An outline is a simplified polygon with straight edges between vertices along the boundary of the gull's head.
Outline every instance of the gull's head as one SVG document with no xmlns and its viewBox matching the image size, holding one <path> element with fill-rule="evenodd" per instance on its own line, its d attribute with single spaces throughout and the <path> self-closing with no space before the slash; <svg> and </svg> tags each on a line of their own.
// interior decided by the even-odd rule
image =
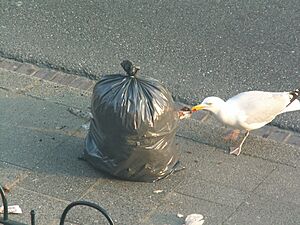
<svg viewBox="0 0 300 225">
<path fill-rule="evenodd" d="M 194 112 L 196 111 L 203 110 L 207 110 L 216 114 L 224 105 L 224 100 L 223 100 L 218 97 L 206 97 L 201 104 L 194 106 L 193 106 L 191 110 Z"/>
</svg>

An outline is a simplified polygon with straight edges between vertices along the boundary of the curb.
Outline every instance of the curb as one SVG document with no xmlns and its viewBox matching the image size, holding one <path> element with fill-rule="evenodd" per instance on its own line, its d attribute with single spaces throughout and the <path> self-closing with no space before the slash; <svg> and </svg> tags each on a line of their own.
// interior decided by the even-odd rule
<svg viewBox="0 0 300 225">
<path fill-rule="evenodd" d="M 58 84 L 78 89 L 92 93 L 93 88 L 97 81 L 85 77 L 81 77 L 77 75 L 68 74 L 63 72 L 47 68 L 43 68 L 27 63 L 23 63 L 0 57 L 0 68 L 10 71 L 14 71 L 23 74 L 41 79 Z M 263 138 L 274 140 L 274 141 L 300 147 L 300 133 L 295 132 L 278 128 L 270 125 L 267 125 L 259 129 L 253 131 L 250 133 Z M 201 122 L 207 122 L 208 118 L 210 117 L 208 112 L 201 111 L 193 115 L 193 119 L 197 120 Z M 179 106 L 187 106 L 181 103 L 178 103 Z M 233 129 L 227 129 L 229 133 Z"/>
<path fill-rule="evenodd" d="M 77 75 L 73 75 L 65 73 L 55 70 L 47 68 L 44 68 L 38 67 L 32 64 L 27 63 L 23 63 L 7 59 L 0 57 L 0 68 L 3 69 L 10 71 L 14 71 L 22 74 L 38 78 L 55 83 L 66 86 L 79 89 L 85 91 L 92 92 L 94 86 L 97 81 L 96 80 L 92 80 L 84 77 L 81 77 Z"/>
</svg>

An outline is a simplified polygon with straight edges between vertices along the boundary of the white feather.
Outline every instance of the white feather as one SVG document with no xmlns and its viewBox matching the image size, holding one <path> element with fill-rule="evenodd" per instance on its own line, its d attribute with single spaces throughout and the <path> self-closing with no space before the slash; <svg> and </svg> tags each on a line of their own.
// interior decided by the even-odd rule
<svg viewBox="0 0 300 225">
<path fill-rule="evenodd" d="M 300 110 L 300 101 L 297 99 L 295 100 L 287 107 L 280 113 L 282 113 L 294 111 Z"/>
</svg>

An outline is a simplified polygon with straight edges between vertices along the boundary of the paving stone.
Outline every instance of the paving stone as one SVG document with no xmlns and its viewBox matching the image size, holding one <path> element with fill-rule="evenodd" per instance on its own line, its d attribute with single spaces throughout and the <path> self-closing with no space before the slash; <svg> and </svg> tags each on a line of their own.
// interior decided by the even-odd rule
<svg viewBox="0 0 300 225">
<path fill-rule="evenodd" d="M 30 173 L 30 171 L 17 166 L 15 166 L 11 164 L 3 162 L 0 161 L 0 185 L 4 186 L 4 185 L 12 190 L 12 189 Z"/>
<path fill-rule="evenodd" d="M 278 142 L 284 142 L 288 137 L 289 135 L 290 137 L 290 133 L 287 131 L 278 129 L 274 129 L 270 134 L 268 137 L 269 138 Z"/>
<path fill-rule="evenodd" d="M 95 85 L 92 86 L 85 91 L 87 91 L 92 93 L 96 84 L 95 82 Z"/>
<path fill-rule="evenodd" d="M 104 215 L 95 209 L 91 208 L 92 207 L 78 205 L 78 206 L 73 207 L 69 212 L 66 217 L 64 225 L 107 225 L 109 224 Z M 55 220 L 50 223 L 46 225 L 56 225 L 60 224 L 60 220 Z M 118 221 L 114 221 L 116 222 L 115 224 L 121 224 L 123 223 L 118 223 Z M 98 203 L 96 202 L 92 202 L 96 204 Z"/>
<path fill-rule="evenodd" d="M 55 102 L 63 104 L 71 107 L 78 108 L 83 109 L 81 110 L 89 111 L 88 107 L 90 107 L 91 103 L 91 93 L 77 89 L 72 88 L 68 87 L 52 82 L 44 81 L 46 82 L 39 82 L 39 84 L 35 85 L 34 84 L 34 88 L 26 90 L 24 93 L 28 95 L 35 96 L 35 97 L 44 99 L 51 102 Z"/>
<path fill-rule="evenodd" d="M 300 135 L 296 133 L 294 133 L 288 138 L 287 142 L 288 144 L 295 145 L 299 147 L 300 147 Z"/>
<path fill-rule="evenodd" d="M 264 196 L 268 196 L 271 198 L 278 200 L 282 202 L 291 202 L 300 205 L 300 168 L 295 168 L 283 165 L 279 165 L 277 169 L 272 172 L 259 186 L 254 193 Z"/>
<path fill-rule="evenodd" d="M 251 131 L 252 134 L 259 136 L 263 138 L 267 138 L 270 135 L 274 128 L 271 126 L 267 126 L 269 125 L 265 126 L 259 129 Z"/>
<path fill-rule="evenodd" d="M 14 96 L 16 96 L 16 94 L 11 92 L 9 89 L 2 87 L 0 87 L 0 99 L 1 101 L 6 100 L 13 97 Z M 2 104 L 0 105 L 2 106 Z M 4 107 L 0 107 L 2 108 Z"/>
<path fill-rule="evenodd" d="M 31 87 L 34 85 L 32 84 L 39 85 L 40 81 L 36 80 L 38 79 L 33 80 L 29 77 L 26 75 L 22 75 L 15 72 L 6 71 L 0 68 L 0 86 L 6 85 L 4 87 L 12 91 L 18 92 L 24 90 L 29 87 Z"/>
<path fill-rule="evenodd" d="M 254 135 L 250 132 L 249 136 L 246 140 L 243 146 L 241 154 L 246 154 L 252 156 L 287 165 L 296 166 L 298 159 L 300 155 L 299 147 L 288 145 L 269 139 L 267 139 Z M 190 138 L 192 140 L 202 143 L 210 145 L 216 147 L 221 150 L 228 152 L 230 147 L 236 146 L 242 140 L 238 140 L 234 142 L 230 141 L 226 142 L 224 139 L 224 134 L 227 128 L 218 126 L 210 121 L 201 122 L 191 119 L 189 120 L 184 120 L 180 122 L 180 125 L 177 133 L 181 136 Z M 240 156 L 236 157 L 239 158 Z"/>
<path fill-rule="evenodd" d="M 116 222 L 116 224 L 142 224 L 141 220 L 155 208 L 159 203 L 152 200 L 147 193 L 147 191 L 143 192 L 143 189 L 140 190 L 139 195 L 134 195 L 133 193 L 138 194 L 137 190 L 131 190 L 131 192 L 124 191 L 121 189 L 116 190 L 116 189 L 109 190 L 107 189 L 103 189 L 99 186 L 95 186 L 84 198 L 86 200 L 93 201 L 97 203 L 108 211 L 108 212 Z M 86 220 L 89 218 L 95 218 L 96 213 L 89 212 L 88 214 L 84 215 L 76 215 L 75 213 L 69 214 L 74 218 L 73 221 Z M 126 187 L 126 183 L 124 186 Z"/>
<path fill-rule="evenodd" d="M 204 111 L 200 112 L 202 111 L 195 113 L 192 114 L 192 118 L 196 120 L 204 122 L 209 116 L 209 113 Z"/>
<path fill-rule="evenodd" d="M 83 144 L 84 140 L 76 137 L 69 137 L 67 140 L 59 145 L 39 163 L 33 168 L 33 172 L 20 183 L 21 187 L 61 199 L 73 201 L 78 199 L 96 182 L 98 178 L 105 176 L 95 170 L 86 162 L 78 159 L 82 155 L 83 149 Z"/>
<path fill-rule="evenodd" d="M 189 170 L 189 177 L 187 182 L 191 182 L 193 180 L 204 180 L 213 184 L 226 187 L 233 194 L 235 189 L 237 189 L 237 198 L 230 203 L 234 204 L 240 201 L 243 196 L 243 192 L 250 192 L 261 183 L 268 174 L 276 168 L 276 164 L 262 159 L 250 157 L 246 155 L 234 156 L 228 154 L 211 147 L 207 147 L 207 151 L 204 145 L 184 139 L 180 139 L 180 145 L 192 152 L 189 154 L 181 155 L 181 160 L 183 165 L 187 165 L 187 170 Z M 207 196 L 208 199 L 213 197 Z M 186 194 L 192 195 L 187 192 Z"/>
<path fill-rule="evenodd" d="M 181 120 L 179 123 L 179 127 L 177 133 L 179 135 L 190 138 L 192 140 L 196 141 L 200 143 L 206 144 L 223 149 L 227 151 L 229 151 L 229 147 L 234 143 L 230 142 L 225 142 L 224 139 L 224 134 L 226 130 L 225 127 L 221 128 L 217 126 L 218 122 L 216 122 L 217 124 L 207 122 L 212 119 L 208 119 L 204 122 L 198 121 L 199 120 L 189 119 Z"/>
<path fill-rule="evenodd" d="M 216 203 L 197 198 L 192 197 L 176 193 L 170 193 L 168 197 L 158 208 L 153 211 L 149 217 L 144 220 L 141 224 L 148 225 L 159 225 L 163 224 L 170 225 L 180 225 L 184 224 L 184 218 L 178 218 L 177 215 L 179 213 L 185 216 L 195 213 L 204 215 L 205 224 L 220 224 L 234 211 L 233 207 L 221 205 Z"/>
<path fill-rule="evenodd" d="M 77 76 L 63 73 L 62 72 L 58 72 L 54 78 L 53 77 L 52 81 L 63 85 L 68 85 L 77 78 Z"/>
<path fill-rule="evenodd" d="M 39 130 L 36 130 L 19 127 L 12 127 L 0 126 L 0 147 L 1 145 L 0 157 L 1 161 L 6 162 L 22 167 L 28 168 L 32 168 L 52 151 L 54 151 L 56 145 L 64 140 L 65 136 L 55 133 L 47 132 Z"/>
<path fill-rule="evenodd" d="M 69 85 L 70 86 L 76 88 L 82 89 L 85 90 L 89 90 L 89 88 L 93 87 L 95 84 L 95 82 L 86 78 L 80 77 L 78 77 L 78 78 L 72 81 Z"/>
<path fill-rule="evenodd" d="M 247 148 L 244 148 L 246 154 L 248 154 L 252 156 L 258 157 L 272 161 L 277 163 L 284 164 L 295 167 L 299 166 L 298 161 L 299 157 L 300 159 L 300 154 L 299 147 L 285 144 L 286 143 L 282 143 L 269 139 L 268 140 L 258 137 L 253 137 L 253 136 L 246 140 L 247 144 Z"/>
<path fill-rule="evenodd" d="M 201 179 L 198 175 L 197 179 L 195 176 L 190 176 L 184 180 L 184 181 L 180 186 L 176 188 L 176 192 L 193 197 L 229 206 L 236 207 L 242 203 L 244 199 L 246 199 L 248 195 L 247 193 L 236 189 L 211 182 Z"/>
<path fill-rule="evenodd" d="M 31 75 L 32 75 L 41 69 L 39 68 L 38 67 L 31 64 L 23 63 L 16 71 L 22 74 Z"/>
<path fill-rule="evenodd" d="M 1 104 L 0 111 L 0 126 L 4 124 L 7 124 L 11 123 L 14 119 L 12 115 L 11 109 L 15 103 L 14 100 L 15 97 L 9 92 L 0 90 L 0 106 Z"/>
<path fill-rule="evenodd" d="M 272 198 L 253 195 L 244 203 L 239 207 L 237 211 L 233 213 L 231 217 L 223 224 L 225 225 L 285 225 L 298 225 L 300 220 L 300 205 L 291 203 L 288 204 Z"/>
<path fill-rule="evenodd" d="M 51 80 L 54 79 L 55 75 L 56 77 L 57 71 L 53 70 L 45 69 L 40 69 L 40 70 L 33 74 L 33 76 L 39 78 L 47 80 Z"/>
<path fill-rule="evenodd" d="M 165 198 L 166 195 L 176 189 L 177 186 L 182 182 L 184 182 L 182 178 L 187 175 L 183 172 L 178 172 L 171 175 L 161 180 L 154 182 L 146 183 L 148 182 L 136 182 L 121 180 L 116 179 L 109 176 L 99 179 L 97 184 L 94 188 L 94 190 L 101 191 L 110 191 L 116 193 L 121 196 L 125 197 L 129 195 L 136 196 L 140 195 L 148 199 L 153 202 L 159 202 L 160 199 Z M 156 191 L 160 191 L 157 194 Z"/>
<path fill-rule="evenodd" d="M 18 69 L 22 64 L 18 62 L 9 60 L 4 60 L 0 62 L 0 68 L 1 68 L 14 71 Z"/>
<path fill-rule="evenodd" d="M 27 127 L 35 128 L 37 130 L 55 132 L 59 132 L 61 133 L 66 132 L 71 133 L 78 129 L 86 121 L 82 119 L 73 115 L 68 111 L 66 106 L 58 105 L 54 103 L 49 102 L 28 97 L 24 96 L 20 96 L 13 99 L 14 103 L 10 108 L 10 116 L 12 116 L 14 120 L 10 123 L 11 125 Z"/>
<path fill-rule="evenodd" d="M 48 225 L 50 220 L 59 219 L 64 209 L 68 203 L 60 200 L 49 197 L 50 196 L 40 194 L 36 192 L 27 190 L 22 188 L 17 187 L 9 193 L 7 197 L 9 205 L 20 205 L 23 212 L 22 214 L 13 215 L 11 214 L 9 215 L 9 219 L 15 220 L 23 223 L 30 224 L 30 212 L 33 208 L 35 210 L 36 224 L 43 225 Z"/>
</svg>

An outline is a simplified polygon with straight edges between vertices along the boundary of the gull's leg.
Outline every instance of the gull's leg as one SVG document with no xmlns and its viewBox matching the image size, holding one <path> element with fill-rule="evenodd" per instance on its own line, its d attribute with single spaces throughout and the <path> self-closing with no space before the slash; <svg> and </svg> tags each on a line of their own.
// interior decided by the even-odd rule
<svg viewBox="0 0 300 225">
<path fill-rule="evenodd" d="M 249 134 L 249 132 L 248 130 L 245 134 L 244 138 L 243 139 L 238 147 L 231 151 L 230 150 L 230 154 L 233 154 L 237 156 L 240 154 L 242 146 L 244 143 Z"/>
<path fill-rule="evenodd" d="M 231 130 L 224 138 L 225 141 L 234 140 L 236 140 L 238 137 L 240 133 L 240 130 L 238 129 L 233 129 L 235 130 Z"/>
</svg>

